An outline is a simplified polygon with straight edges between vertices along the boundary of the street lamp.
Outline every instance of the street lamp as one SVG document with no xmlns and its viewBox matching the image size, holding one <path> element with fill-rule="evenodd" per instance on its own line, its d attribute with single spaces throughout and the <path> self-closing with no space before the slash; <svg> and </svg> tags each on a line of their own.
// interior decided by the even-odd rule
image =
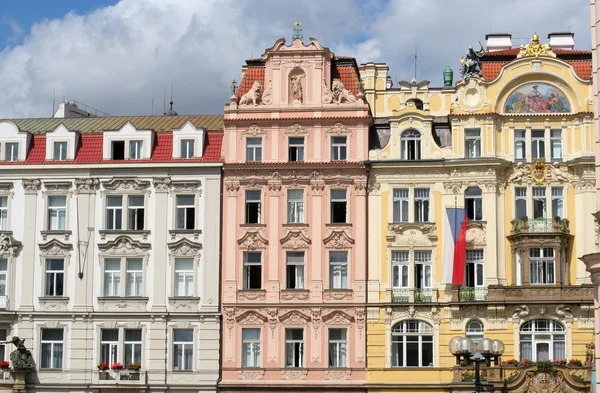
<svg viewBox="0 0 600 393">
<path fill-rule="evenodd" d="M 502 341 L 485 338 L 481 339 L 478 343 L 474 343 L 470 338 L 457 336 L 451 339 L 448 346 L 450 351 L 456 358 L 457 365 L 460 365 L 462 360 L 467 363 L 473 362 L 475 365 L 475 392 L 494 392 L 494 388 L 493 384 L 482 384 L 480 377 L 480 363 L 484 361 L 489 368 L 493 359 L 495 367 L 499 364 L 499 360 L 504 351 L 504 345 Z"/>
</svg>

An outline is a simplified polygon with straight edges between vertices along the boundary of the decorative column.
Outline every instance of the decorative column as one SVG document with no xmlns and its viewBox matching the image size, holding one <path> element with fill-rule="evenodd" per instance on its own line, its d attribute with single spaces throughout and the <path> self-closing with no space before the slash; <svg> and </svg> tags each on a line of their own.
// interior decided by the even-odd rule
<svg viewBox="0 0 600 393">
<path fill-rule="evenodd" d="M 152 267 L 153 275 L 152 303 L 151 310 L 154 312 L 166 312 L 167 285 L 164 277 L 168 277 L 167 272 L 167 262 L 169 258 L 167 246 L 168 239 L 167 235 L 169 226 L 168 223 L 168 192 L 171 185 L 171 179 L 167 177 L 153 178 L 154 194 L 155 198 L 154 207 L 153 249 Z"/>
<path fill-rule="evenodd" d="M 323 285 L 322 267 L 323 259 L 323 247 L 322 240 L 324 237 L 323 230 L 325 218 L 321 215 L 323 210 L 322 197 L 325 187 L 324 182 L 314 176 L 311 181 L 312 197 L 312 215 L 310 223 L 311 233 L 311 238 L 313 239 L 310 262 L 311 266 L 311 275 L 312 279 L 310 285 L 311 300 L 322 302 Z"/>
<path fill-rule="evenodd" d="M 281 181 L 276 181 L 268 184 L 269 199 L 268 208 L 268 213 L 265 217 L 265 224 L 267 224 L 266 235 L 269 242 L 269 256 L 267 276 L 267 301 L 272 302 L 278 302 L 280 286 L 279 277 L 279 271 L 280 261 L 285 261 L 285 251 L 281 250 L 279 239 L 279 234 L 281 223 L 279 219 L 279 199 L 282 188 Z"/>
<path fill-rule="evenodd" d="M 239 182 L 235 181 L 226 181 L 224 187 L 227 194 L 224 207 L 224 221 L 222 225 L 224 229 L 223 238 L 222 268 L 223 280 L 223 303 L 235 303 L 237 290 L 236 277 L 236 262 L 239 258 L 238 251 L 239 248 L 236 241 L 236 236 L 238 223 L 236 221 L 237 214 L 236 207 L 237 198 L 240 187 Z"/>
<path fill-rule="evenodd" d="M 23 277 L 31 276 L 32 272 L 39 271 L 39 269 L 35 269 L 36 254 L 37 246 L 36 241 L 38 232 L 41 228 L 39 227 L 36 219 L 37 211 L 37 195 L 41 182 L 37 179 L 23 179 L 22 184 L 24 191 L 24 210 L 22 213 L 22 220 L 26 223 L 35 223 L 31 226 L 27 226 L 27 233 L 24 234 L 22 244 L 21 273 Z M 22 285 L 21 301 L 19 311 L 34 311 L 33 303 L 35 290 L 35 286 L 34 282 L 30 282 L 26 285 Z"/>
<path fill-rule="evenodd" d="M 585 263 L 587 270 L 591 275 L 591 280 L 594 287 L 594 341 L 596 350 L 595 351 L 595 369 L 600 371 L 600 307 L 599 303 L 600 297 L 600 252 L 596 252 L 596 253 L 584 255 L 581 259 Z M 600 387 L 600 380 L 596 379 L 596 392 Z"/>
<path fill-rule="evenodd" d="M 353 284 L 355 302 L 363 303 L 366 302 L 366 277 L 365 277 L 367 258 L 366 252 L 367 232 L 367 224 L 366 188 L 366 179 L 354 183 L 355 195 L 355 215 L 353 224 L 355 243 L 354 254 L 354 286 Z"/>
</svg>

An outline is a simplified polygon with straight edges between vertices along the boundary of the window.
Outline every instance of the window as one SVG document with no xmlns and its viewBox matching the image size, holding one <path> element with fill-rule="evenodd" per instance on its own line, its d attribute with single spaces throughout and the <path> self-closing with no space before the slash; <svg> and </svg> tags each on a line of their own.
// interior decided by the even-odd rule
<svg viewBox="0 0 600 393">
<path fill-rule="evenodd" d="M 515 190 L 515 219 L 527 218 L 527 187 L 516 187 Z"/>
<path fill-rule="evenodd" d="M 112 160 L 124 160 L 125 158 L 125 142 L 123 141 L 112 141 L 111 146 L 112 148 L 111 152 L 111 156 Z"/>
<path fill-rule="evenodd" d="M 142 264 L 142 258 L 128 258 L 126 261 L 126 296 L 142 296 L 142 287 L 143 283 L 142 279 L 143 275 Z"/>
<path fill-rule="evenodd" d="M 533 206 L 534 218 L 545 218 L 547 210 L 546 205 L 546 188 L 542 187 L 535 187 L 532 189 L 533 195 Z"/>
<path fill-rule="evenodd" d="M 558 160 L 562 159 L 562 137 L 561 130 L 551 130 L 551 158 L 554 160 Z"/>
<path fill-rule="evenodd" d="M 261 208 L 261 192 L 258 190 L 246 190 L 245 194 L 246 198 L 246 224 L 260 224 Z"/>
<path fill-rule="evenodd" d="M 193 258 L 176 258 L 175 261 L 174 284 L 174 296 L 185 296 L 189 297 L 194 296 L 194 281 Z"/>
<path fill-rule="evenodd" d="M 429 324 L 416 320 L 406 320 L 395 325 L 392 329 L 392 367 L 429 367 L 433 366 L 433 329 Z"/>
<path fill-rule="evenodd" d="M 520 333 L 520 360 L 527 358 L 534 362 L 546 360 L 553 360 L 564 359 L 566 356 L 565 346 L 566 348 L 565 329 L 559 322 L 543 319 L 527 321 L 521 328 Z"/>
<path fill-rule="evenodd" d="M 125 333 L 124 348 L 125 352 L 124 357 L 125 365 L 137 363 L 141 363 L 142 339 L 142 329 L 125 329 Z"/>
<path fill-rule="evenodd" d="M 409 189 L 393 189 L 393 222 L 408 222 L 409 218 Z"/>
<path fill-rule="evenodd" d="M 530 277 L 530 284 L 555 284 L 555 260 L 554 249 L 546 247 L 547 248 L 530 248 L 529 251 Z"/>
<path fill-rule="evenodd" d="M 123 196 L 107 196 L 107 202 L 106 229 L 111 230 L 118 230 L 122 229 L 122 222 L 123 200 Z"/>
<path fill-rule="evenodd" d="M 331 189 L 331 223 L 346 223 L 347 215 L 347 208 L 346 189 Z"/>
<path fill-rule="evenodd" d="M 429 189 L 415 189 L 415 199 L 414 203 L 415 209 L 415 219 L 414 217 L 415 222 L 429 222 L 429 203 L 430 205 L 429 196 Z"/>
<path fill-rule="evenodd" d="M 303 198 L 304 194 L 303 190 L 288 190 L 288 223 L 304 223 L 304 203 Z"/>
<path fill-rule="evenodd" d="M 192 370 L 193 354 L 193 329 L 173 329 L 173 370 Z"/>
<path fill-rule="evenodd" d="M 66 196 L 48 196 L 48 230 L 65 230 L 66 226 Z"/>
<path fill-rule="evenodd" d="M 304 289 L 304 252 L 286 252 L 286 289 Z"/>
<path fill-rule="evenodd" d="M 526 158 L 526 139 L 525 130 L 516 130 L 515 133 L 514 143 L 515 155 L 515 159 L 518 160 L 525 160 Z"/>
<path fill-rule="evenodd" d="M 45 296 L 63 296 L 64 282 L 64 259 L 46 259 L 46 279 Z"/>
<path fill-rule="evenodd" d="M 483 250 L 479 249 L 477 250 L 467 250 L 466 253 L 465 276 L 465 286 L 473 288 L 476 287 L 484 287 L 484 267 Z"/>
<path fill-rule="evenodd" d="M 130 141 L 129 144 L 129 159 L 132 160 L 139 160 L 143 158 L 143 141 Z"/>
<path fill-rule="evenodd" d="M 242 367 L 260 367 L 260 350 L 261 348 L 260 329 L 256 328 L 242 328 Z"/>
<path fill-rule="evenodd" d="M 563 187 L 552 187 L 551 191 L 552 199 L 552 217 L 564 218 L 564 210 L 563 191 Z"/>
<path fill-rule="evenodd" d="M 466 336 L 472 340 L 474 344 L 478 344 L 484 337 L 484 327 L 481 321 L 475 319 L 468 322 L 466 328 Z"/>
<path fill-rule="evenodd" d="M 286 358 L 285 362 L 285 367 L 295 368 L 299 368 L 303 367 L 304 363 L 304 348 L 303 329 L 285 329 L 285 352 Z"/>
<path fill-rule="evenodd" d="M 62 161 L 67 159 L 67 142 L 54 142 L 53 145 L 53 160 L 58 161 Z"/>
<path fill-rule="evenodd" d="M 342 368 L 347 367 L 348 348 L 347 347 L 347 333 L 346 329 L 329 329 L 329 368 Z"/>
<path fill-rule="evenodd" d="M 4 231 L 8 230 L 8 197 L 6 196 L 0 196 L 0 230 Z"/>
<path fill-rule="evenodd" d="M 545 130 L 532 130 L 531 134 L 532 154 L 532 159 L 536 159 L 540 158 L 545 159 Z"/>
<path fill-rule="evenodd" d="M 331 153 L 331 157 L 332 161 L 345 161 L 347 158 L 347 137 L 343 136 L 338 137 L 332 137 L 331 148 L 332 152 Z"/>
<path fill-rule="evenodd" d="M 251 162 L 262 162 L 262 138 L 246 138 L 246 161 Z"/>
<path fill-rule="evenodd" d="M 7 294 L 7 267 L 8 269 L 7 259 L 0 259 L 0 296 L 6 296 Z"/>
<path fill-rule="evenodd" d="M 421 135 L 418 131 L 414 130 L 405 130 L 401 135 L 401 158 L 404 160 L 421 160 Z"/>
<path fill-rule="evenodd" d="M 479 221 L 483 219 L 482 214 L 482 190 L 478 187 L 470 187 L 465 190 L 465 204 L 467 211 L 467 216 L 468 220 L 472 220 Z"/>
<path fill-rule="evenodd" d="M 118 351 L 119 343 L 119 333 L 118 329 L 102 329 L 101 334 L 101 351 L 100 362 L 102 363 L 106 362 L 110 365 L 117 362 Z"/>
<path fill-rule="evenodd" d="M 481 155 L 481 138 L 479 129 L 466 129 L 465 132 L 465 158 L 479 158 Z"/>
<path fill-rule="evenodd" d="M 109 259 L 105 259 L 104 282 L 104 296 L 120 296 L 121 276 L 121 263 L 120 259 Z"/>
<path fill-rule="evenodd" d="M 63 353 L 63 329 L 41 329 L 41 359 L 40 363 L 42 369 L 62 369 Z"/>
<path fill-rule="evenodd" d="M 409 288 L 409 251 L 392 251 L 392 280 L 393 288 Z"/>
<path fill-rule="evenodd" d="M 194 140 L 192 139 L 182 139 L 180 143 L 180 157 L 184 159 L 189 159 L 194 158 Z"/>
<path fill-rule="evenodd" d="M 256 290 L 262 288 L 262 275 L 261 256 L 261 252 L 245 252 L 244 255 L 244 272 L 243 270 L 244 288 L 246 290 Z"/>
<path fill-rule="evenodd" d="M 415 267 L 414 271 L 415 277 L 415 288 L 420 289 L 431 288 L 431 280 L 432 282 L 431 272 L 432 268 L 431 263 L 431 251 L 415 251 Z"/>
<path fill-rule="evenodd" d="M 296 162 L 304 161 L 304 137 L 289 137 L 289 161 Z"/>
<path fill-rule="evenodd" d="M 345 251 L 330 251 L 329 256 L 330 289 L 348 289 L 348 253 Z"/>
<path fill-rule="evenodd" d="M 190 230 L 195 229 L 195 199 L 194 195 L 176 195 L 176 229 L 186 230 Z"/>
<path fill-rule="evenodd" d="M 4 343 L 0 345 L 0 358 L 3 359 L 7 359 L 7 350 L 6 345 L 7 347 L 7 341 L 8 333 L 7 329 L 0 329 L 0 342 Z M 8 349 L 11 350 L 13 349 Z"/>
<path fill-rule="evenodd" d="M 125 296 L 142 296 L 143 292 L 143 262 L 142 258 L 127 258 L 123 260 L 116 258 L 106 258 L 104 270 L 104 296 L 121 296 L 121 293 L 125 293 Z M 121 277 L 125 276 L 125 282 L 122 282 Z M 124 284 L 125 288 L 121 288 Z"/>
<path fill-rule="evenodd" d="M 18 159 L 18 152 L 19 144 L 17 143 L 6 143 L 5 148 L 5 161 L 11 161 L 9 162 L 17 161 Z"/>
<path fill-rule="evenodd" d="M 144 196 L 128 196 L 128 230 L 144 230 Z"/>
</svg>

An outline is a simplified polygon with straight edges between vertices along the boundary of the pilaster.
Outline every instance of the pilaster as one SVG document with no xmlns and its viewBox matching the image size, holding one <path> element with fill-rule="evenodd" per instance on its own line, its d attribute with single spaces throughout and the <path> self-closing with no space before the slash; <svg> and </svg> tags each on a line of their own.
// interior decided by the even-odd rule
<svg viewBox="0 0 600 393">
<path fill-rule="evenodd" d="M 40 229 L 36 224 L 32 227 L 26 228 L 27 232 L 23 238 L 22 244 L 21 277 L 26 280 L 28 276 L 30 281 L 29 285 L 22 285 L 21 301 L 19 311 L 33 311 L 34 307 L 33 303 L 34 299 L 35 287 L 32 282 L 31 272 L 36 272 L 35 266 L 37 245 L 36 242 L 37 234 Z M 24 201 L 23 222 L 30 223 L 37 223 L 36 217 L 37 211 L 37 195 L 41 184 L 40 180 L 34 179 L 23 179 L 22 184 L 24 191 Z"/>
</svg>

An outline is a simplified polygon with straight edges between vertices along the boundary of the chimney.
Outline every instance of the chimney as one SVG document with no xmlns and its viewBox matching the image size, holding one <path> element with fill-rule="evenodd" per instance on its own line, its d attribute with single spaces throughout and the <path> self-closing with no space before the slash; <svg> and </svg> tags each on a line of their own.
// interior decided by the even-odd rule
<svg viewBox="0 0 600 393">
<path fill-rule="evenodd" d="M 486 52 L 492 52 L 504 50 L 512 48 L 511 34 L 501 33 L 493 33 L 485 35 L 486 43 Z"/>
<path fill-rule="evenodd" d="M 549 34 L 548 35 L 549 43 L 552 49 L 574 50 L 573 49 L 575 45 L 574 38 L 574 33 L 568 32 L 554 32 Z"/>
</svg>

